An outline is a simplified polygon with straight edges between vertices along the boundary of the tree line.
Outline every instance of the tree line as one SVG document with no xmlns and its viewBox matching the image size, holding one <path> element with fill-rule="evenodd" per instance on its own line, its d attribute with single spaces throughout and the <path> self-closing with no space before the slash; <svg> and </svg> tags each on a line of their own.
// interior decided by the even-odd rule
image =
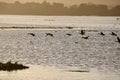
<svg viewBox="0 0 120 80">
<path fill-rule="evenodd" d="M 45 1 L 41 3 L 30 2 L 26 3 L 21 3 L 18 1 L 14 2 L 16 3 L 10 3 L 0 2 L 0 14 L 8 14 L 23 15 L 54 15 L 58 16 L 61 15 L 76 16 L 120 16 L 120 5 L 116 5 L 116 6 L 111 8 L 110 10 L 107 5 L 100 4 L 96 5 L 98 4 L 87 3 L 83 3 L 79 5 L 72 5 L 68 7 L 67 7 L 62 3 L 54 3 L 50 4 L 50 3 Z"/>
</svg>

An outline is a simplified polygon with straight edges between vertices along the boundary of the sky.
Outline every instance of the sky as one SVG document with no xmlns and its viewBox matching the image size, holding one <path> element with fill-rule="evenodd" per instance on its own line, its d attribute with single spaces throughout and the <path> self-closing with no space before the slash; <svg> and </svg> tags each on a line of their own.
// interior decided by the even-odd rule
<svg viewBox="0 0 120 80">
<path fill-rule="evenodd" d="M 77 4 L 78 5 L 82 3 L 90 3 L 101 4 L 105 4 L 109 6 L 113 6 L 120 5 L 120 0 L 45 0 L 47 1 L 51 3 L 56 2 L 64 3 L 66 6 Z M 44 0 L 0 0 L 0 2 L 6 2 L 10 3 L 8 2 L 12 3 L 16 1 L 19 1 L 23 3 L 28 2 L 39 2 L 40 3 L 44 1 Z"/>
</svg>

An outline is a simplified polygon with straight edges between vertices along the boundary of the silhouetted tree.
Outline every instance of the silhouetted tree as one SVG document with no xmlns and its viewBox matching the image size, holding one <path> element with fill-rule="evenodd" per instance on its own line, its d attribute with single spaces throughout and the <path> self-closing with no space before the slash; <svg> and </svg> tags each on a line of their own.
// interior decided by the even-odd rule
<svg viewBox="0 0 120 80">
<path fill-rule="evenodd" d="M 120 16 L 120 5 L 116 5 L 118 6 L 113 7 L 110 11 L 111 14 L 109 15 L 114 16 Z"/>
<path fill-rule="evenodd" d="M 120 5 L 116 6 L 111 9 L 108 9 L 108 6 L 104 5 L 98 5 L 90 3 L 83 3 L 78 6 L 77 5 L 73 5 L 68 8 L 69 7 L 65 7 L 63 3 L 55 3 L 55 2 L 52 4 L 48 3 L 50 2 L 45 1 L 40 4 L 40 3 L 31 2 L 25 3 L 21 3 L 18 1 L 14 2 L 16 3 L 8 3 L 0 2 L 0 14 L 14 14 L 29 15 L 70 15 L 74 16 L 89 15 L 87 16 L 91 15 L 90 16 L 94 15 L 101 16 L 120 16 Z"/>
</svg>

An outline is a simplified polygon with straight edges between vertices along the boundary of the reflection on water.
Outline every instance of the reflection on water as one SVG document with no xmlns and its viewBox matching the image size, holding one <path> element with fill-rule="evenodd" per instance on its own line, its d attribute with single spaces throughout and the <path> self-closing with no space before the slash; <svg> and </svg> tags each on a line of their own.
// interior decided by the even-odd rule
<svg viewBox="0 0 120 80">
<path fill-rule="evenodd" d="M 45 30 L 42 31 L 38 30 L 1 30 L 0 33 L 0 62 L 6 62 L 11 60 L 14 62 L 18 61 L 18 63 L 36 65 L 49 65 L 47 66 L 30 66 L 30 69 L 24 70 L 19 71 L 9 72 L 0 71 L 0 80 L 120 80 L 120 78 L 118 74 L 117 73 L 113 73 L 112 71 L 116 71 L 120 72 L 120 52 L 119 47 L 120 49 L 120 45 L 116 40 L 116 36 L 112 36 L 111 33 L 112 31 L 101 31 L 104 32 L 106 36 L 102 36 L 98 34 L 100 31 L 86 31 L 86 36 L 90 36 L 90 38 L 86 40 L 82 38 L 82 34 L 81 36 L 79 30 L 64 31 L 66 30 L 56 30 L 51 31 Z M 76 70 L 78 70 L 81 68 L 86 69 L 90 68 L 90 71 L 90 72 L 70 72 L 71 68 L 71 67 L 75 67 L 80 68 Z M 50 33 L 54 35 L 54 37 L 46 36 L 46 33 Z M 119 30 L 115 30 L 114 32 L 120 35 L 120 31 Z M 29 33 L 34 33 L 35 35 L 34 37 L 30 35 L 27 34 Z M 69 66 L 69 68 L 63 67 L 65 68 L 57 68 L 62 66 Z M 91 68 L 96 68 L 100 70 L 104 70 L 101 72 Z M 72 34 L 72 36 L 69 36 L 65 34 Z M 47 67 L 52 65 L 57 67 Z M 74 69 L 76 68 L 72 68 L 72 70 Z M 107 71 L 109 72 L 104 72 Z"/>
<path fill-rule="evenodd" d="M 90 72 L 82 72 L 84 73 L 80 72 L 82 73 L 76 72 L 68 72 L 64 69 L 59 69 L 55 67 L 41 66 L 31 66 L 31 68 L 26 70 L 16 71 L 12 72 L 8 72 L 0 71 L 0 80 L 114 80 L 112 79 L 116 80 L 120 80 L 120 79 L 119 75 L 118 75 L 114 73 L 108 72 L 100 72 L 95 69 L 91 69 Z"/>
</svg>

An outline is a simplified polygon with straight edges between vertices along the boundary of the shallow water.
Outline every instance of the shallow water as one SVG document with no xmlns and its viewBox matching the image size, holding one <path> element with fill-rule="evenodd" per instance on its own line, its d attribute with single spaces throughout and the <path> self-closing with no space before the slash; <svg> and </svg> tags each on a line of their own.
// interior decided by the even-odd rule
<svg viewBox="0 0 120 80">
<path fill-rule="evenodd" d="M 71 72 L 65 71 L 68 69 L 59 69 L 55 67 L 51 66 L 37 66 L 33 65 L 35 66 L 30 66 L 30 69 L 23 70 L 19 71 L 7 72 L 2 71 L 2 73 L 0 70 L 0 80 L 114 80 L 112 79 L 116 80 L 120 80 L 120 79 L 119 75 L 112 72 L 108 72 L 100 71 L 102 72 L 95 70 L 97 69 L 91 69 L 90 72 Z"/>
<path fill-rule="evenodd" d="M 102 29 L 100 28 L 104 29 L 109 28 L 115 29 L 119 28 L 120 24 L 120 20 L 115 19 L 120 17 L 108 17 L 110 16 L 106 17 L 92 16 L 36 16 L 20 15 L 0 15 L 0 27 L 83 27 L 83 28 L 85 27 L 95 29 Z"/>
</svg>

